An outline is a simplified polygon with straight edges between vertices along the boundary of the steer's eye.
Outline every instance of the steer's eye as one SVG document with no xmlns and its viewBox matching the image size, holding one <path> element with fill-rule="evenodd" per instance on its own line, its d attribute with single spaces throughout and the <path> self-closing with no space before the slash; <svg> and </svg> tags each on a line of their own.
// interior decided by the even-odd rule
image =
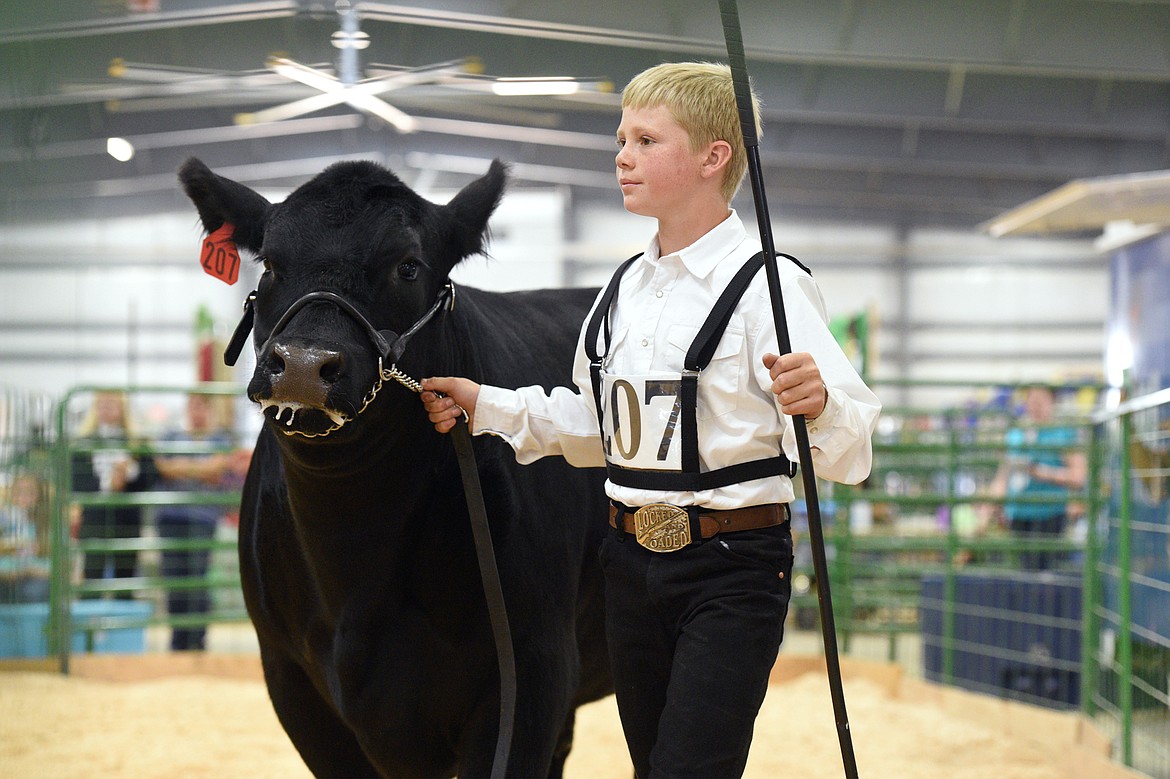
<svg viewBox="0 0 1170 779">
<path fill-rule="evenodd" d="M 397 273 L 399 277 L 405 280 L 413 280 L 418 276 L 419 266 L 417 262 L 408 260 L 400 263 L 397 269 Z"/>
<path fill-rule="evenodd" d="M 260 257 L 261 262 L 264 272 L 269 273 L 273 270 L 271 261 L 265 255 Z"/>
</svg>

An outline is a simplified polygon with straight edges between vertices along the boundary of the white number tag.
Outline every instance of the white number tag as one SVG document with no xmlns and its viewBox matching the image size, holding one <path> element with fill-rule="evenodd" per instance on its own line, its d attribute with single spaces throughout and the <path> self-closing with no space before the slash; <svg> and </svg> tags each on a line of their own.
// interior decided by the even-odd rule
<svg viewBox="0 0 1170 779">
<path fill-rule="evenodd" d="M 681 444 L 676 432 L 681 425 L 681 400 L 679 393 L 682 379 L 676 374 L 664 373 L 633 377 L 621 377 L 603 373 L 602 400 L 605 438 L 604 443 L 607 461 L 623 467 L 658 470 L 681 471 Z"/>
</svg>

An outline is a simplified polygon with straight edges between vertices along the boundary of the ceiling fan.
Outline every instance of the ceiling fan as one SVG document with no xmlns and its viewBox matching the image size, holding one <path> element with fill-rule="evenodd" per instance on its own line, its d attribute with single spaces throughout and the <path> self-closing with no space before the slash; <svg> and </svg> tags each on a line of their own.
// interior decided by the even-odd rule
<svg viewBox="0 0 1170 779">
<path fill-rule="evenodd" d="M 483 76 L 483 65 L 477 57 L 467 57 L 409 69 L 372 66 L 364 74 L 359 62 L 359 52 L 369 46 L 369 35 L 361 30 L 357 4 L 346 0 L 337 0 L 336 5 L 341 28 L 331 36 L 332 45 L 340 50 L 334 72 L 300 63 L 287 57 L 273 56 L 268 58 L 266 65 L 269 71 L 318 90 L 320 94 L 254 112 L 237 114 L 234 121 L 238 124 L 280 121 L 344 103 L 364 113 L 378 117 L 405 134 L 415 131 L 419 125 L 414 118 L 380 97 L 389 92 L 411 86 L 440 83 L 478 91 L 488 90 L 498 95 L 569 95 L 585 89 L 604 93 L 613 91 L 613 84 L 604 80 L 584 82 L 570 77 L 496 78 Z"/>
<path fill-rule="evenodd" d="M 188 109 L 194 106 L 225 106 L 287 99 L 290 82 L 313 88 L 319 93 L 234 116 L 234 124 L 240 128 L 278 122 L 344 104 L 364 114 L 377 117 L 403 133 L 415 132 L 423 123 L 383 98 L 387 93 L 413 86 L 431 85 L 465 95 L 518 96 L 547 96 L 593 104 L 616 104 L 613 83 L 606 79 L 579 79 L 567 76 L 533 77 L 496 77 L 485 75 L 482 62 L 477 57 L 466 57 L 413 68 L 376 64 L 360 67 L 359 52 L 369 47 L 370 36 L 361 30 L 358 4 L 349 0 L 336 0 L 340 28 L 330 37 L 339 54 L 334 65 L 307 65 L 284 56 L 269 56 L 265 68 L 241 71 L 135 63 L 117 57 L 109 64 L 108 75 L 126 83 L 118 86 L 101 85 L 80 88 L 70 93 L 72 100 L 101 98 L 109 110 L 119 112 Z M 515 126 L 542 125 L 555 120 L 553 114 L 522 106 L 484 105 L 462 100 L 452 110 L 490 115 Z M 133 147 L 121 151 L 107 145 L 107 152 L 123 162 L 133 156 Z"/>
<path fill-rule="evenodd" d="M 344 103 L 360 111 L 379 117 L 402 132 L 409 133 L 417 129 L 417 122 L 409 115 L 382 99 L 380 95 L 403 87 L 433 82 L 465 72 L 474 72 L 477 62 L 468 58 L 365 78 L 361 70 L 358 53 L 369 46 L 369 35 L 361 30 L 357 5 L 346 0 L 336 2 L 341 28 L 331 36 L 332 45 L 339 50 L 335 73 L 300 63 L 286 57 L 270 56 L 265 66 L 274 73 L 318 90 L 320 94 L 250 113 L 237 114 L 234 121 L 238 124 L 279 121 Z"/>
</svg>

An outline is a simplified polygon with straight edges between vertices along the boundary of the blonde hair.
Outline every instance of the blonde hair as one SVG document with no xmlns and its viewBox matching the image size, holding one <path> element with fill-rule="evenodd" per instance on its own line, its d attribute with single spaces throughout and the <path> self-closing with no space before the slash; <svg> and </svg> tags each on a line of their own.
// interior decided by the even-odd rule
<svg viewBox="0 0 1170 779">
<path fill-rule="evenodd" d="M 697 151 L 706 144 L 721 140 L 731 145 L 732 154 L 722 182 L 722 192 L 729 204 L 739 189 L 747 169 L 747 153 L 744 145 L 731 71 L 728 65 L 709 62 L 662 63 L 637 74 L 622 91 L 622 108 L 642 109 L 662 106 L 668 109 L 674 118 L 689 134 L 692 149 Z M 751 95 L 756 121 L 757 137 L 760 133 L 760 100 L 752 89 Z"/>
<path fill-rule="evenodd" d="M 21 470 L 14 473 L 7 487 L 6 494 L 2 502 L 15 506 L 21 482 L 30 482 L 35 490 L 35 501 L 31 507 L 25 507 L 28 512 L 28 518 L 32 523 L 36 533 L 37 555 L 46 555 L 49 547 L 50 505 L 51 488 L 48 480 L 41 474 L 31 470 Z"/>
<path fill-rule="evenodd" d="M 125 392 L 117 390 L 95 390 L 91 404 L 79 426 L 75 435 L 80 438 L 91 438 L 96 436 L 100 425 L 97 409 L 98 404 L 103 397 L 110 402 L 118 402 L 120 409 L 120 426 L 125 434 L 125 438 L 132 441 L 137 439 L 130 411 L 129 400 Z"/>
</svg>

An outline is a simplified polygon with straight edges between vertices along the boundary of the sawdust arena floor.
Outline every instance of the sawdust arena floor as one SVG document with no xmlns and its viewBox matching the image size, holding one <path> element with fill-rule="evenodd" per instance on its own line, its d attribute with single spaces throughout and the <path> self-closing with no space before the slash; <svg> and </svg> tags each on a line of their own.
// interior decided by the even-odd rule
<svg viewBox="0 0 1170 779">
<path fill-rule="evenodd" d="M 199 778 L 295 779 L 310 776 L 278 724 L 267 697 L 255 655 L 147 655 L 75 658 L 69 676 L 59 675 L 48 663 L 0 666 L 0 774 L 10 779 Z M 1039 720 L 1005 723 L 1000 701 L 987 698 L 984 722 L 972 721 L 970 702 L 948 700 L 946 692 L 917 681 L 908 687 L 898 670 L 889 667 L 861 674 L 846 666 L 844 690 L 860 775 L 869 779 L 1062 779 L 1070 775 L 1060 730 L 1076 731 L 1071 716 L 1041 712 Z M 781 663 L 761 713 L 746 777 L 817 779 L 844 775 L 826 677 L 817 659 L 806 659 L 805 664 Z M 579 712 L 576 742 L 565 773 L 570 779 L 629 779 L 632 774 L 612 697 L 589 705 Z"/>
</svg>

